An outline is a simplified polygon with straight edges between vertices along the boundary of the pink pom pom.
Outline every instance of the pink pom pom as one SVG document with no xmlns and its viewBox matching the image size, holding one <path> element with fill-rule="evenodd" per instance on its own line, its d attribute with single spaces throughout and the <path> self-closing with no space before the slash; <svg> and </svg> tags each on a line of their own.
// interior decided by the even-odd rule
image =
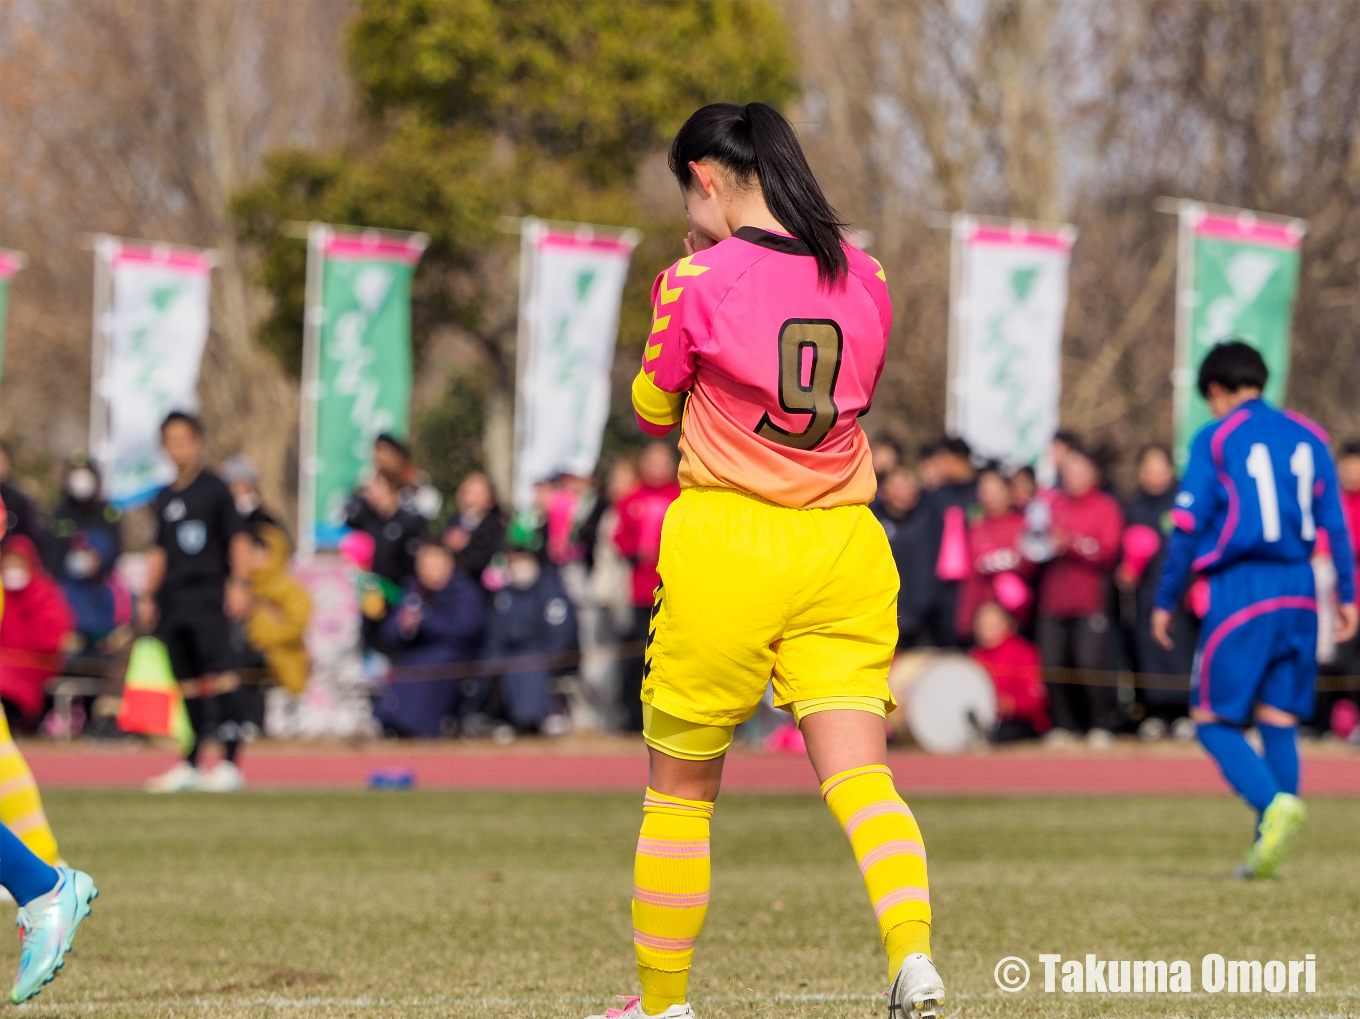
<svg viewBox="0 0 1360 1019">
<path fill-rule="evenodd" d="M 997 601 L 1010 615 L 1015 616 L 1028 607 L 1032 598 L 1031 588 L 1014 572 L 1007 571 L 996 575 L 993 579 L 992 584 Z"/>
<path fill-rule="evenodd" d="M 350 531 L 342 537 L 339 543 L 339 552 L 344 559 L 363 571 L 371 571 L 375 549 L 375 540 L 369 533 L 361 531 Z"/>
<path fill-rule="evenodd" d="M 1146 524 L 1133 524 L 1125 530 L 1122 539 L 1123 563 L 1130 576 L 1135 580 L 1141 576 L 1148 564 L 1161 548 L 1161 537 L 1156 530 Z"/>
<path fill-rule="evenodd" d="M 1330 720 L 1331 728 L 1334 734 L 1341 739 L 1349 739 L 1356 729 L 1360 727 L 1360 710 L 1354 702 L 1346 699 L 1342 699 L 1336 702 L 1332 710 Z"/>
<path fill-rule="evenodd" d="M 1207 615 L 1210 608 L 1210 590 L 1208 580 L 1200 576 L 1191 586 L 1186 596 L 1186 605 L 1194 616 L 1202 619 Z"/>
<path fill-rule="evenodd" d="M 790 722 L 780 726 L 767 736 L 765 742 L 766 749 L 771 752 L 797 754 L 802 754 L 806 752 L 806 745 L 803 735 L 795 723 Z"/>
</svg>

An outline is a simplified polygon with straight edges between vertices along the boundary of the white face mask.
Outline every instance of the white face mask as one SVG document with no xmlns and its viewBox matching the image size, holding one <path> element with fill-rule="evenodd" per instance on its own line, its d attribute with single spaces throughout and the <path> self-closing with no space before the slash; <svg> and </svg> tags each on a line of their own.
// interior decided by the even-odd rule
<svg viewBox="0 0 1360 1019">
<path fill-rule="evenodd" d="M 243 494 L 235 497 L 234 501 L 237 512 L 242 518 L 247 517 L 260 507 L 260 501 L 258 497 L 252 494 Z"/>
<path fill-rule="evenodd" d="M 82 502 L 90 500 L 96 495 L 98 485 L 97 480 L 93 472 L 86 468 L 78 468 L 71 471 L 67 478 L 66 487 L 67 492 L 74 500 Z"/>
<path fill-rule="evenodd" d="M 539 578 L 541 570 L 537 561 L 528 557 L 517 556 L 508 565 L 507 570 L 511 585 L 519 590 L 526 590 L 532 587 Z"/>
<path fill-rule="evenodd" d="M 31 575 L 28 569 L 21 567 L 9 567 L 0 572 L 0 579 L 3 583 L 4 589 L 8 591 L 21 591 L 29 585 L 31 579 Z"/>
<path fill-rule="evenodd" d="M 86 549 L 77 549 L 68 553 L 65 559 L 65 571 L 71 578 L 83 580 L 91 577 L 98 569 L 98 557 Z"/>
</svg>

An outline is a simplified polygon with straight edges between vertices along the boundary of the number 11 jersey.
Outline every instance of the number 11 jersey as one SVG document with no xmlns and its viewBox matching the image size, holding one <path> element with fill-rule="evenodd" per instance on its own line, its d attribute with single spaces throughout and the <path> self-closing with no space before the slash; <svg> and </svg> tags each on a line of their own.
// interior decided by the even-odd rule
<svg viewBox="0 0 1360 1019">
<path fill-rule="evenodd" d="M 1306 563 L 1311 558 L 1319 530 L 1326 530 L 1337 571 L 1337 595 L 1344 604 L 1355 600 L 1353 548 L 1340 502 L 1336 472 L 1324 430 L 1302 415 L 1274 408 L 1261 399 L 1248 400 L 1219 421 L 1209 423 L 1196 435 L 1171 519 L 1177 532 L 1170 541 L 1158 595 L 1159 607 L 1174 607 L 1189 571 L 1212 574 L 1240 562 Z"/>
<path fill-rule="evenodd" d="M 649 434 L 662 435 L 682 423 L 680 486 L 737 489 L 792 508 L 820 508 L 869 503 L 877 492 L 868 443 L 857 418 L 868 410 L 883 368 L 892 315 L 883 269 L 873 258 L 846 244 L 849 273 L 829 288 L 818 284 L 816 263 L 805 244 L 788 235 L 743 226 L 730 239 L 681 260 L 658 276 L 652 291 L 653 325 L 631 394 L 640 425 Z"/>
</svg>

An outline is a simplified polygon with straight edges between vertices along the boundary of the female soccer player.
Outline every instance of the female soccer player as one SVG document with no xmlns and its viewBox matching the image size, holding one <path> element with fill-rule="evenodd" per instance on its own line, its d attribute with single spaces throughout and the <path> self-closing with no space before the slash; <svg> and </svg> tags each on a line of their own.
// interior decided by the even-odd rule
<svg viewBox="0 0 1360 1019">
<path fill-rule="evenodd" d="M 16 1005 L 34 996 L 61 970 L 79 924 L 90 914 L 90 904 L 99 893 L 89 875 L 59 864 L 56 843 L 47 821 L 33 776 L 13 741 L 5 716 L 0 712 L 0 886 L 19 906 L 15 924 L 20 927 L 21 950 L 20 967 L 11 991 L 11 999 Z M 0 538 L 4 532 L 4 504 L 0 501 Z M 5 603 L 0 590 L 0 613 Z"/>
<path fill-rule="evenodd" d="M 659 276 L 653 288 L 653 326 L 632 394 L 643 431 L 661 436 L 680 424 L 681 495 L 664 522 L 642 697 L 651 768 L 635 865 L 634 936 L 643 995 L 606 1014 L 609 1019 L 687 1019 L 687 974 L 709 899 L 709 823 L 734 727 L 751 716 L 771 679 L 777 705 L 795 715 L 827 804 L 847 833 L 869 892 L 889 959 L 889 1016 L 920 1019 L 937 1015 L 945 990 L 929 956 L 930 913 L 924 849 L 915 819 L 896 791 L 887 765 L 884 718 L 894 705 L 886 681 L 895 643 L 898 578 L 885 534 L 867 507 L 877 487 L 868 442 L 857 418 L 869 409 L 884 363 L 892 309 L 879 263 L 843 242 L 843 225 L 813 177 L 792 127 L 773 107 L 712 104 L 693 114 L 674 139 L 668 163 L 682 190 L 691 229 L 684 258 Z"/>
</svg>

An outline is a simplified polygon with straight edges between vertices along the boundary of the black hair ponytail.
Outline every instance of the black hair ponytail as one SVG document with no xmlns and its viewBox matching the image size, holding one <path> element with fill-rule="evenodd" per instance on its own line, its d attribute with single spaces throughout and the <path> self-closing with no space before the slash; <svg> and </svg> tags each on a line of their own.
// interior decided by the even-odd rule
<svg viewBox="0 0 1360 1019">
<path fill-rule="evenodd" d="M 771 214 L 794 236 L 808 246 L 816 260 L 819 282 L 826 287 L 841 282 L 848 272 L 848 261 L 841 242 L 845 225 L 825 197 L 808 164 L 792 126 L 783 115 L 767 104 L 755 102 L 743 106 L 724 103 L 708 105 L 693 113 L 677 134 L 669 153 L 669 168 L 683 189 L 692 186 L 690 163 L 710 159 L 729 170 L 739 186 L 757 180 Z"/>
</svg>

